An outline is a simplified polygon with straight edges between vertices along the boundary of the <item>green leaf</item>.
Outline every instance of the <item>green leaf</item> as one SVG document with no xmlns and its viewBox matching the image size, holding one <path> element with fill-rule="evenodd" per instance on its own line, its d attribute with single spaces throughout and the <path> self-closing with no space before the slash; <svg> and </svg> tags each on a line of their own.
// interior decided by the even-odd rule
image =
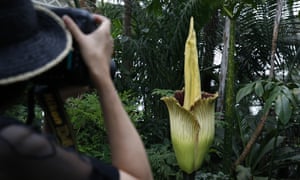
<svg viewBox="0 0 300 180">
<path fill-rule="evenodd" d="M 267 97 L 266 102 L 264 106 L 263 113 L 266 113 L 272 106 L 274 101 L 276 100 L 277 96 L 279 96 L 280 92 L 280 89 L 277 85 L 270 93 L 269 97 Z"/>
<path fill-rule="evenodd" d="M 258 81 L 255 83 L 255 87 L 254 87 L 256 95 L 260 97 L 262 97 L 262 96 L 264 92 L 263 85 L 262 86 L 262 81 Z"/>
<path fill-rule="evenodd" d="M 267 153 L 271 152 L 272 149 L 274 149 L 274 144 L 276 137 L 274 137 L 265 144 L 262 144 L 260 149 L 259 150 L 256 154 L 256 158 L 255 156 L 254 161 L 252 164 L 252 168 L 256 167 L 259 162 L 261 162 L 262 158 L 265 157 L 266 157 Z M 277 138 L 276 144 L 275 146 L 277 147 L 283 142 L 284 138 L 285 137 L 279 136 Z"/>
<path fill-rule="evenodd" d="M 271 81 L 268 81 L 264 87 L 266 92 L 267 91 L 268 91 L 272 89 L 274 85 L 275 84 Z"/>
<path fill-rule="evenodd" d="M 293 94 L 293 90 L 288 88 L 289 87 L 283 86 L 282 88 L 282 92 L 288 99 L 292 104 L 293 106 L 297 106 L 295 98 Z"/>
<path fill-rule="evenodd" d="M 300 88 L 295 88 L 291 91 L 293 91 L 293 95 L 297 101 L 300 101 Z"/>
<path fill-rule="evenodd" d="M 166 89 L 155 89 L 152 91 L 152 95 L 167 96 L 173 96 L 175 92 L 174 90 Z"/>
<path fill-rule="evenodd" d="M 276 100 L 275 107 L 275 112 L 278 116 L 282 124 L 284 124 L 284 125 L 288 123 L 292 113 L 291 107 L 288 99 L 284 94 L 280 94 L 277 98 Z"/>
<path fill-rule="evenodd" d="M 246 86 L 242 88 L 238 91 L 236 99 L 236 103 L 240 102 L 241 98 L 242 100 L 243 98 L 251 93 L 252 93 L 253 89 L 254 83 L 250 83 L 246 85 Z"/>
<path fill-rule="evenodd" d="M 230 17 L 228 18 L 233 18 L 233 16 L 234 16 L 231 12 L 227 7 L 223 6 L 223 12 L 225 12 L 226 16 Z"/>
<path fill-rule="evenodd" d="M 159 1 L 161 0 L 153 0 L 149 6 L 147 8 L 148 11 L 154 12 L 154 14 L 159 15 L 163 14 L 162 13 L 162 7 L 163 7 L 161 2 Z"/>
</svg>

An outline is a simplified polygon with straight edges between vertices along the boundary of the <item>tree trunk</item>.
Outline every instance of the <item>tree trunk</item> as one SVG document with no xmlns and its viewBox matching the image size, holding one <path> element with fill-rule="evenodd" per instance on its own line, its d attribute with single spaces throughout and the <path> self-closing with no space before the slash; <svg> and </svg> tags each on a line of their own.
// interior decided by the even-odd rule
<svg viewBox="0 0 300 180">
<path fill-rule="evenodd" d="M 226 78 L 225 81 L 225 107 L 224 116 L 226 124 L 227 124 L 225 128 L 224 135 L 224 147 L 223 164 L 224 170 L 226 173 L 230 173 L 230 168 L 232 163 L 231 160 L 232 152 L 233 154 L 232 147 L 233 125 L 233 124 L 235 117 L 235 86 L 234 88 L 235 80 L 235 63 L 234 59 L 235 45 L 235 20 L 227 18 L 226 23 L 227 27 L 229 24 L 229 34 L 228 59 L 228 63 L 227 76 L 226 76 L 222 78 Z M 224 49 L 225 52 L 228 49 Z"/>
<path fill-rule="evenodd" d="M 216 111 L 217 112 L 223 112 L 224 110 L 225 89 L 226 77 L 227 77 L 228 61 L 229 42 L 230 24 L 230 19 L 227 17 L 225 21 L 225 25 L 223 38 L 224 46 L 222 54 L 221 66 L 220 70 L 219 85 L 219 96 L 217 100 Z"/>
<path fill-rule="evenodd" d="M 85 8 L 86 6 L 86 2 L 85 1 L 87 0 L 80 0 L 79 3 L 81 8 Z"/>
<path fill-rule="evenodd" d="M 124 0 L 124 9 L 123 28 L 123 34 L 125 38 L 131 37 L 131 29 L 132 9 L 132 1 L 130 0 Z M 132 72 L 131 70 L 133 66 L 133 63 L 132 58 L 128 58 L 134 56 L 130 54 L 123 54 L 123 64 L 125 68 L 123 72 L 125 74 L 125 78 L 131 78 L 131 74 Z M 130 47 L 130 41 L 125 41 L 123 44 L 123 52 L 127 52 L 129 51 L 125 49 L 129 47 Z M 124 81 L 130 82 L 133 79 L 128 79 Z"/>
<path fill-rule="evenodd" d="M 96 0 L 79 0 L 79 4 L 80 8 L 82 8 L 92 12 L 94 10 L 95 6 Z"/>
<path fill-rule="evenodd" d="M 124 20 L 123 18 L 124 24 L 124 35 L 130 37 L 131 35 L 131 20 L 132 8 L 132 4 L 131 0 L 124 0 L 124 5 L 125 3 L 124 9 L 125 7 L 124 16 Z"/>
<path fill-rule="evenodd" d="M 277 5 L 276 14 L 274 22 L 273 34 L 272 43 L 271 57 L 270 64 L 271 64 L 269 78 L 272 79 L 274 78 L 274 70 L 275 62 L 274 64 L 276 54 L 277 44 L 278 35 L 280 20 L 282 12 L 283 5 L 282 0 L 277 0 Z"/>
</svg>

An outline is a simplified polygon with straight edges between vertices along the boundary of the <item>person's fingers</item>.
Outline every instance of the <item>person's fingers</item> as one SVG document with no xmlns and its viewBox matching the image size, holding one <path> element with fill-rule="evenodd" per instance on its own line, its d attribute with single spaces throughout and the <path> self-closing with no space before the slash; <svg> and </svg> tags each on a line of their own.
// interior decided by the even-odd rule
<svg viewBox="0 0 300 180">
<path fill-rule="evenodd" d="M 109 34 L 111 30 L 111 21 L 107 18 L 104 16 L 99 15 L 97 14 L 93 14 L 94 21 L 102 27 L 98 29 L 102 29 L 100 30 L 105 29 L 106 29 L 106 30 Z"/>
<path fill-rule="evenodd" d="M 103 22 L 109 20 L 109 19 L 104 16 L 97 14 L 93 14 L 93 18 L 97 24 L 101 24 Z"/>
<path fill-rule="evenodd" d="M 64 22 L 71 33 L 77 42 L 81 42 L 81 38 L 82 39 L 84 35 L 77 25 L 76 24 L 69 16 L 65 15 L 63 17 Z"/>
</svg>

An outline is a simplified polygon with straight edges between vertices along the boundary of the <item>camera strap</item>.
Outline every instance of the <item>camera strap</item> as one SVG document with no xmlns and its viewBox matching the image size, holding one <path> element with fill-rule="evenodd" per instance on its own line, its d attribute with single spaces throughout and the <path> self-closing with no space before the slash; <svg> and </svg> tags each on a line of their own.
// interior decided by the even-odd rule
<svg viewBox="0 0 300 180">
<path fill-rule="evenodd" d="M 77 149 L 74 135 L 70 120 L 65 110 L 63 101 L 58 91 L 58 89 L 52 87 L 46 86 L 42 86 L 40 87 L 36 87 L 34 92 L 38 102 L 43 110 L 45 114 L 46 133 L 47 132 L 51 133 L 49 134 L 54 134 L 57 141 L 60 144 L 64 147 L 68 148 Z"/>
</svg>

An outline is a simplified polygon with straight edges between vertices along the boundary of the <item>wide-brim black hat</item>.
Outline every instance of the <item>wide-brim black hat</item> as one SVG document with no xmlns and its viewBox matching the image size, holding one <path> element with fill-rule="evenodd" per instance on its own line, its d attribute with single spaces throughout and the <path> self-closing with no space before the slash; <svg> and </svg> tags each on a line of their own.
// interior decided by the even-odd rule
<svg viewBox="0 0 300 180">
<path fill-rule="evenodd" d="M 48 9 L 40 6 L 34 6 L 30 0 L 2 0 L 0 3 L 0 26 L 1 24 L 0 33 L 0 85 L 5 85 L 27 80 L 40 74 L 50 69 L 62 61 L 69 52 L 72 46 L 72 39 L 71 35 L 65 26 L 61 18 Z"/>
</svg>

